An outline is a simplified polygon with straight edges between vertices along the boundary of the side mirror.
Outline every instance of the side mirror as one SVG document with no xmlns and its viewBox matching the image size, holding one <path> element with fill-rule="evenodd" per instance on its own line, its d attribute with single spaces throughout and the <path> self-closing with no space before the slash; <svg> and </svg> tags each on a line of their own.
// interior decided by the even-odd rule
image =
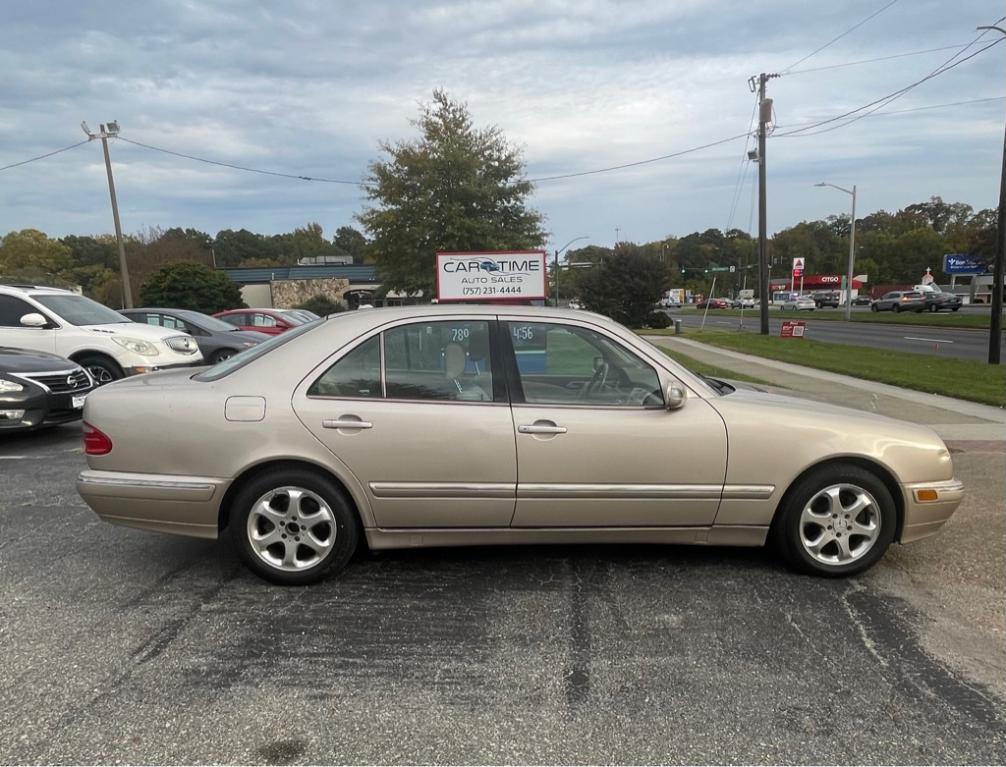
<svg viewBox="0 0 1006 767">
<path fill-rule="evenodd" d="M 687 399 L 687 394 L 685 390 L 680 384 L 674 383 L 668 385 L 665 393 L 666 407 L 669 411 L 680 409 L 684 406 Z"/>
<path fill-rule="evenodd" d="M 20 319 L 20 324 L 25 327 L 40 328 L 48 327 L 49 323 L 48 320 L 40 313 L 33 312 L 23 315 Z"/>
</svg>

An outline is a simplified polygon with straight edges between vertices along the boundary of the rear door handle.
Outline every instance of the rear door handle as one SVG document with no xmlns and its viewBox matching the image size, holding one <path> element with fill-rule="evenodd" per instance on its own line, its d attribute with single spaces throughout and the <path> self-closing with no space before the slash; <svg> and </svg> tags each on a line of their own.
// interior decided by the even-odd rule
<svg viewBox="0 0 1006 767">
<path fill-rule="evenodd" d="M 344 417 L 337 419 L 326 419 L 322 421 L 323 428 L 330 429 L 369 429 L 373 428 L 372 422 L 364 421 L 354 417 Z"/>
<path fill-rule="evenodd" d="M 533 424 L 519 425 L 518 432 L 525 434 L 563 434 L 567 433 L 567 428 L 562 426 L 555 425 L 555 423 L 538 421 Z"/>
</svg>

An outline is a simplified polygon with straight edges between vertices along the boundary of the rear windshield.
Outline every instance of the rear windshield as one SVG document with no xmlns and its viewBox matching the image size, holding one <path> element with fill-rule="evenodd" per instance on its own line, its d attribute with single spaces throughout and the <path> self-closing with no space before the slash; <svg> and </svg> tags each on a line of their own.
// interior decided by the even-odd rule
<svg viewBox="0 0 1006 767">
<path fill-rule="evenodd" d="M 192 380 L 207 382 L 217 381 L 301 335 L 320 326 L 325 320 L 318 320 L 310 323 L 300 325 L 247 349 L 212 366 L 193 376 Z"/>
</svg>

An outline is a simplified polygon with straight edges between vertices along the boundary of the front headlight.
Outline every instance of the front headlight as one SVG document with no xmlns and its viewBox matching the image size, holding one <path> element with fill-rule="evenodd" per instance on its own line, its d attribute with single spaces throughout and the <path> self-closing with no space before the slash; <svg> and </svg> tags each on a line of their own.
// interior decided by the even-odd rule
<svg viewBox="0 0 1006 767">
<path fill-rule="evenodd" d="M 114 342 L 126 349 L 142 356 L 146 356 L 150 357 L 157 356 L 159 352 L 154 345 L 145 340 L 136 338 L 115 335 L 111 337 Z"/>
<path fill-rule="evenodd" d="M 14 393 L 24 391 L 24 386 L 13 381 L 0 377 L 0 393 Z"/>
<path fill-rule="evenodd" d="M 182 353 L 190 354 L 195 352 L 198 348 L 194 339 L 188 336 L 176 336 L 165 339 L 165 343 L 172 350 Z"/>
</svg>

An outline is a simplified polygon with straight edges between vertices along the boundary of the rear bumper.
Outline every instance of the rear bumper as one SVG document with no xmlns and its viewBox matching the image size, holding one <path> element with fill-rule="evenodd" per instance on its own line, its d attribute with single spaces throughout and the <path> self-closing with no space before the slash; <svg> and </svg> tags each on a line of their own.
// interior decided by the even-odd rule
<svg viewBox="0 0 1006 767">
<path fill-rule="evenodd" d="M 964 484 L 957 479 L 938 482 L 914 483 L 903 485 L 905 504 L 904 522 L 900 542 L 906 543 L 926 537 L 938 531 L 946 522 L 961 503 L 964 493 Z M 933 497 L 933 500 L 921 500 L 920 498 Z"/>
<path fill-rule="evenodd" d="M 91 509 L 103 520 L 115 524 L 162 532 L 205 538 L 216 538 L 218 533 L 218 508 L 230 480 L 207 477 L 147 474 L 93 470 L 84 470 L 78 477 L 76 485 L 78 492 Z"/>
</svg>

